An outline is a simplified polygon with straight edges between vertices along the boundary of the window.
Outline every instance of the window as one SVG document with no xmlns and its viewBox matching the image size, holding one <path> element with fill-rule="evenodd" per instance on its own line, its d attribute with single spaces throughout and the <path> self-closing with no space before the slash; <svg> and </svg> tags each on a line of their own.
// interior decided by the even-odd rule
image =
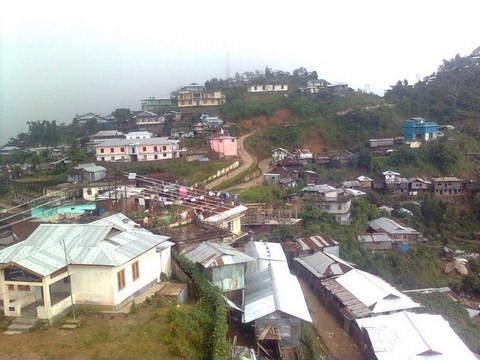
<svg viewBox="0 0 480 360">
<path fill-rule="evenodd" d="M 167 157 L 167 153 L 163 153 L 163 156 L 164 158 Z"/>
<path fill-rule="evenodd" d="M 140 276 L 139 271 L 139 264 L 137 260 L 136 262 L 132 263 L 132 277 L 133 281 L 138 280 Z"/>
<path fill-rule="evenodd" d="M 120 150 L 121 152 L 125 152 L 125 148 L 123 147 L 121 147 Z"/>
<path fill-rule="evenodd" d="M 114 148 L 110 148 L 110 153 L 114 153 Z"/>
<path fill-rule="evenodd" d="M 111 156 L 111 161 L 115 161 L 115 157 L 113 156 Z"/>
<path fill-rule="evenodd" d="M 158 155 L 155 154 L 154 157 L 155 161 L 156 160 L 158 159 Z"/>
<path fill-rule="evenodd" d="M 337 210 L 342 210 L 342 205 L 340 204 L 337 205 Z"/>
<path fill-rule="evenodd" d="M 147 160 L 147 155 L 143 155 L 143 160 L 147 161 L 145 160 Z"/>
<path fill-rule="evenodd" d="M 132 147 L 131 150 L 131 151 L 134 155 L 136 152 L 135 147 Z"/>
<path fill-rule="evenodd" d="M 122 290 L 126 286 L 125 275 L 125 270 L 123 269 L 117 273 L 117 279 L 118 291 Z"/>
<path fill-rule="evenodd" d="M 87 189 L 87 195 L 92 195 L 92 189 L 88 188 L 90 189 Z"/>
<path fill-rule="evenodd" d="M 144 145 L 144 147 L 142 147 L 142 149 L 144 152 L 148 150 L 147 149 Z"/>
<path fill-rule="evenodd" d="M 158 147 L 156 146 L 154 146 L 154 151 L 157 152 L 158 151 Z"/>
<path fill-rule="evenodd" d="M 28 285 L 18 285 L 17 288 L 18 291 L 30 291 L 30 286 Z"/>
<path fill-rule="evenodd" d="M 14 291 L 15 290 L 15 286 L 11 284 L 7 284 L 9 285 L 7 287 L 9 291 Z"/>
<path fill-rule="evenodd" d="M 105 161 L 105 157 L 101 157 L 101 161 Z"/>
<path fill-rule="evenodd" d="M 100 153 L 104 153 L 104 148 L 101 148 L 100 151 Z"/>
<path fill-rule="evenodd" d="M 167 151 L 167 146 L 163 146 L 162 149 L 163 151 Z"/>
</svg>

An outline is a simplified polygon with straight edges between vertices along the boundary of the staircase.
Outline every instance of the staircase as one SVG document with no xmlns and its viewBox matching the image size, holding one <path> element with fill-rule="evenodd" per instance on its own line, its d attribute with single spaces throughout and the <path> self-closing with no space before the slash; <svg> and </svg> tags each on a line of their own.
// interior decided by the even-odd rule
<svg viewBox="0 0 480 360">
<path fill-rule="evenodd" d="M 80 319 L 67 319 L 63 325 L 62 324 L 61 329 L 66 330 L 74 330 L 78 328 L 82 325 L 82 320 Z"/>
<path fill-rule="evenodd" d="M 31 331 L 29 330 L 34 327 L 38 320 L 38 319 L 31 318 L 27 318 L 19 317 L 14 320 L 11 325 L 9 325 L 5 334 L 14 334 L 27 332 Z"/>
</svg>

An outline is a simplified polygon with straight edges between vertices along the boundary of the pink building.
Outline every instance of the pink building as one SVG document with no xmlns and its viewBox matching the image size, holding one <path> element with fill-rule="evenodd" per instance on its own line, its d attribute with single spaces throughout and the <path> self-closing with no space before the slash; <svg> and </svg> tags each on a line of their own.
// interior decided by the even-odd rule
<svg viewBox="0 0 480 360">
<path fill-rule="evenodd" d="M 235 137 L 224 135 L 218 135 L 220 136 L 211 137 L 209 140 L 211 149 L 216 152 L 224 155 L 225 156 L 237 156 L 237 140 Z"/>
</svg>

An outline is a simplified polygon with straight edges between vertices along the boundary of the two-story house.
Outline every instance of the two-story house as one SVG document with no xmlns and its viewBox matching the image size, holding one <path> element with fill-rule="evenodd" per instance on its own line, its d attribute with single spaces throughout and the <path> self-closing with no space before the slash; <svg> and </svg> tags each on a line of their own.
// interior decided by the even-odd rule
<svg viewBox="0 0 480 360">
<path fill-rule="evenodd" d="M 433 178 L 431 179 L 433 186 L 434 196 L 458 196 L 463 194 L 463 180 L 459 178 L 455 177 L 439 177 L 437 178 Z"/>
<path fill-rule="evenodd" d="M 419 177 L 413 177 L 408 180 L 409 185 L 409 189 L 410 195 L 417 195 L 426 193 L 430 192 L 430 189 L 432 184 L 431 182 L 426 180 Z"/>
<path fill-rule="evenodd" d="M 340 224 L 349 224 L 351 215 L 350 211 L 352 202 L 352 197 L 342 189 L 337 189 L 324 183 L 323 185 L 309 185 L 301 189 L 302 195 L 310 195 L 315 203 L 319 208 L 332 215 L 333 215 Z"/>
<path fill-rule="evenodd" d="M 220 106 L 224 104 L 226 100 L 226 96 L 220 91 L 207 91 L 204 86 L 193 83 L 183 88 L 178 92 L 177 99 L 177 105 L 179 108 L 194 107 L 216 106 Z"/>
<path fill-rule="evenodd" d="M 237 139 L 234 137 L 226 135 L 216 135 L 218 136 L 213 136 L 209 138 L 210 148 L 215 152 L 223 155 L 224 156 L 237 156 Z"/>
<path fill-rule="evenodd" d="M 155 133 L 159 133 L 165 123 L 165 117 L 150 111 L 142 111 L 133 117 L 135 123 L 140 131 L 150 131 Z"/>
<path fill-rule="evenodd" d="M 115 139 L 107 140 L 95 146 L 95 155 L 97 161 L 105 161 L 112 162 L 119 161 L 124 162 L 147 161 L 162 160 L 166 159 L 179 158 L 181 151 L 179 144 L 179 140 L 172 140 L 165 137 L 158 138 L 134 139 Z"/>
<path fill-rule="evenodd" d="M 406 142 L 423 141 L 427 141 L 435 139 L 437 137 L 438 125 L 437 123 L 432 121 L 428 121 L 423 118 L 419 117 L 414 117 L 404 121 L 402 126 L 403 130 L 404 140 Z"/>
<path fill-rule="evenodd" d="M 416 230 L 412 228 L 399 223 L 389 218 L 382 217 L 377 219 L 371 220 L 368 224 L 370 231 L 377 233 L 382 233 L 386 234 L 394 241 L 402 241 L 409 242 L 422 241 L 423 239 L 422 234 Z"/>
</svg>

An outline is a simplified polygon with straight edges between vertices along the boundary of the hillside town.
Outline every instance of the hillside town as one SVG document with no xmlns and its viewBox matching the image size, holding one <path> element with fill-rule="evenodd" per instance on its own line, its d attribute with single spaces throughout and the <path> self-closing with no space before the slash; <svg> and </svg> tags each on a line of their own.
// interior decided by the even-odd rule
<svg viewBox="0 0 480 360">
<path fill-rule="evenodd" d="M 314 331 L 314 342 L 321 342 L 326 349 L 323 359 L 408 359 L 413 358 L 478 359 L 480 350 L 468 345 L 444 316 L 433 312 L 414 295 L 443 294 L 469 312 L 472 321 L 479 321 L 480 307 L 478 300 L 450 287 L 401 288 L 347 258 L 344 253 L 345 239 L 337 238 L 324 229 L 306 237 L 301 229 L 309 211 L 317 211 L 339 228 L 361 223 L 358 206 L 368 206 L 376 217 L 365 216 L 364 231 L 355 231 L 355 247 L 375 255 L 410 254 L 415 246 L 429 244 L 434 239 L 409 225 L 425 198 L 457 204 L 476 197 L 476 179 L 464 173 L 426 177 L 423 172 L 404 175 L 394 166 L 367 169 L 358 166 L 343 179 L 320 175 L 351 168 L 361 154 L 352 148 L 286 148 L 278 146 L 269 148 L 270 157 L 257 158 L 246 145 L 257 129 L 242 129 L 218 110 L 230 100 L 219 88 L 191 83 L 179 89 L 171 98 L 148 98 L 139 101 L 140 111 L 119 109 L 111 115 L 76 114 L 68 128 L 79 135 L 75 147 L 66 143 L 28 145 L 17 137 L 0 149 L 1 171 L 9 190 L 0 198 L 0 309 L 6 341 L 34 330 L 39 321 L 72 334 L 88 321 L 88 313 L 124 314 L 157 295 L 183 307 L 202 293 L 196 279 L 201 276 L 221 300 L 206 302 L 226 312 L 228 355 L 217 357 L 232 359 L 306 359 L 302 351 L 307 326 Z M 372 157 L 387 160 L 402 151 L 414 151 L 431 143 L 449 140 L 456 127 L 414 115 L 402 121 L 401 131 L 393 136 L 363 139 Z M 279 81 L 260 82 L 252 72 L 230 80 L 229 85 L 250 97 L 328 94 L 336 98 L 355 91 L 345 83 L 331 84 L 300 68 L 293 72 L 302 79 L 301 87 Z M 469 272 L 468 261 L 480 257 L 474 249 L 451 249 L 447 245 L 434 249 L 443 265 L 442 274 L 461 281 Z M 249 202 L 242 199 L 242 191 L 257 186 L 287 195 L 274 205 L 270 202 Z M 186 163 L 205 173 L 193 178 L 174 168 Z M 276 230 L 288 233 L 288 239 L 275 239 Z M 283 79 L 284 73 L 272 71 L 271 79 Z M 166 163 L 172 171 L 157 170 Z"/>
</svg>

